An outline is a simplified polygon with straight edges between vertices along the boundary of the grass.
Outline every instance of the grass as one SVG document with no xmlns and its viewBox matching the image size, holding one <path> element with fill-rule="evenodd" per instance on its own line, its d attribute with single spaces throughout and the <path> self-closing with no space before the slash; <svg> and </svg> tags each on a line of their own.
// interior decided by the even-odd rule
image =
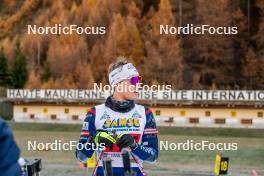
<svg viewBox="0 0 264 176">
<path fill-rule="evenodd" d="M 159 141 L 168 141 L 169 143 L 184 142 L 188 140 L 192 140 L 196 142 L 201 142 L 203 139 L 213 143 L 221 142 L 228 143 L 238 143 L 238 151 L 223 151 L 221 152 L 223 156 L 228 156 L 230 160 L 229 168 L 231 175 L 250 175 L 250 172 L 254 169 L 258 171 L 262 176 L 264 173 L 263 165 L 264 161 L 264 135 L 263 130 L 241 129 L 228 129 L 182 128 L 164 127 L 159 129 L 160 132 L 159 137 Z M 43 168 L 42 175 L 69 176 L 78 176 L 84 175 L 82 170 L 79 169 L 79 165 L 74 155 L 74 151 L 27 151 L 27 140 L 35 140 L 39 142 L 52 142 L 56 140 L 61 140 L 64 142 L 72 140 L 78 140 L 80 133 L 80 125 L 39 124 L 13 123 L 13 122 L 8 124 L 13 128 L 15 138 L 22 151 L 22 156 L 26 158 L 42 158 L 43 162 Z M 214 151 L 207 150 L 203 151 L 166 150 L 159 150 L 159 160 L 153 165 L 146 164 L 146 169 L 154 175 L 193 175 L 197 174 L 204 175 L 213 174 L 215 156 L 219 151 L 214 150 Z"/>
<path fill-rule="evenodd" d="M 158 129 L 160 134 L 176 135 L 191 136 L 205 136 L 224 137 L 244 137 L 248 138 L 250 137 L 259 138 L 263 138 L 264 140 L 264 129 L 246 129 L 218 128 L 211 128 L 189 127 L 159 127 Z M 14 130 L 23 131 L 62 131 L 79 132 L 81 128 L 81 124 L 60 124 L 38 123 L 21 123 L 9 122 L 10 127 Z"/>
</svg>

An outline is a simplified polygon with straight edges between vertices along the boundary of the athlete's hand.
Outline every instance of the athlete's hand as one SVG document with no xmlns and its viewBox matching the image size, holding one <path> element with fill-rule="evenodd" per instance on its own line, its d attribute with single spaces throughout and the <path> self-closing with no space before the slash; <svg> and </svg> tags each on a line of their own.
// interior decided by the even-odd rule
<svg viewBox="0 0 264 176">
<path fill-rule="evenodd" d="M 134 148 L 136 145 L 135 139 L 129 134 L 127 133 L 120 133 L 117 137 L 117 144 L 120 149 L 128 147 Z"/>
<path fill-rule="evenodd" d="M 116 143 L 116 139 L 115 139 L 104 130 L 97 130 L 95 135 L 94 137 L 94 141 L 96 145 L 102 144 L 102 142 L 105 146 L 106 147 L 112 148 L 114 146 L 112 145 Z"/>
</svg>

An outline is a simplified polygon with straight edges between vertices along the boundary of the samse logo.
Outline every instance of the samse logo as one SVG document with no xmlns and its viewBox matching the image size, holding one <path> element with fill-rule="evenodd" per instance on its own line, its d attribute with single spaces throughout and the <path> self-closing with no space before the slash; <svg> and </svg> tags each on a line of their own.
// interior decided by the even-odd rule
<svg viewBox="0 0 264 176">
<path fill-rule="evenodd" d="M 116 119 L 112 119 L 114 120 L 107 119 L 104 123 L 103 127 L 104 129 L 109 128 L 116 128 L 131 127 L 136 127 L 136 128 L 140 127 L 140 123 L 139 118 L 127 118 L 129 119 L 123 118 L 120 118 Z"/>
</svg>

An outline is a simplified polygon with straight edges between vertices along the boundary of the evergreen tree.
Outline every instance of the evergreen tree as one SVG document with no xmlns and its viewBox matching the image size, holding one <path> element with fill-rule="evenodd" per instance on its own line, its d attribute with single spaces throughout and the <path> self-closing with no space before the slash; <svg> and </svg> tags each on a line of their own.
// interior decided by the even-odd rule
<svg viewBox="0 0 264 176">
<path fill-rule="evenodd" d="M 48 62 L 47 61 L 44 65 L 44 68 L 43 73 L 41 78 L 42 82 L 47 82 L 50 78 L 52 76 L 50 67 Z"/>
<path fill-rule="evenodd" d="M 192 64 L 192 68 L 197 71 L 200 76 L 200 83 L 206 88 L 210 88 L 214 83 L 219 88 L 225 88 L 229 86 L 233 87 L 236 81 L 236 63 L 234 55 L 234 49 L 233 40 L 230 35 L 222 35 L 205 33 L 205 34 L 198 36 L 194 43 L 194 48 L 196 57 L 189 60 Z M 232 18 L 230 18 L 232 15 L 231 0 L 219 0 L 214 3 L 209 3 L 205 0 L 196 0 L 197 6 L 196 5 L 197 24 L 202 25 L 206 24 L 212 26 L 232 26 Z"/>
<path fill-rule="evenodd" d="M 3 48 L 1 48 L 0 55 L 0 86 L 5 87 L 7 87 L 9 83 L 10 83 L 9 78 L 8 68 L 7 59 L 4 53 Z"/>
<path fill-rule="evenodd" d="M 256 79 L 255 77 L 256 82 L 252 84 L 256 85 L 255 86 L 255 89 L 263 89 L 264 87 L 264 34 L 263 36 L 264 30 L 264 3 L 262 0 L 258 0 L 257 3 L 257 5 L 260 11 L 260 20 L 257 33 L 255 36 L 257 47 L 256 55 L 257 61 L 257 65 L 256 63 L 255 68 L 257 70 Z"/>
<path fill-rule="evenodd" d="M 23 88 L 27 80 L 28 73 L 27 72 L 26 63 L 26 59 L 24 55 L 21 51 L 20 47 L 20 43 L 18 41 L 16 44 L 15 54 L 15 58 L 13 67 L 11 71 L 11 76 L 12 86 L 15 88 Z"/>
<path fill-rule="evenodd" d="M 236 80 L 237 84 L 240 88 L 243 87 L 247 87 L 248 89 L 249 82 L 248 77 L 250 75 L 245 76 L 245 75 L 247 71 L 245 71 L 245 67 L 247 67 L 247 64 L 250 64 L 250 61 L 247 59 L 255 59 L 252 57 L 256 54 L 252 53 L 255 52 L 251 49 L 250 42 L 250 37 L 249 32 L 247 26 L 247 20 L 245 15 L 239 6 L 233 13 L 233 20 L 234 26 L 238 26 L 238 34 L 233 37 L 234 39 L 234 57 L 236 61 L 235 67 L 236 73 Z M 242 77 L 240 76 L 243 75 Z"/>
</svg>

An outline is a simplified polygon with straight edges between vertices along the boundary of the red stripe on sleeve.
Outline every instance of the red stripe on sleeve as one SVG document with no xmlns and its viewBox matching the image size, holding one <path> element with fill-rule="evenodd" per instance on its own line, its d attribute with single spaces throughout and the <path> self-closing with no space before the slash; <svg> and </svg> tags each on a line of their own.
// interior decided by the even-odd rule
<svg viewBox="0 0 264 176">
<path fill-rule="evenodd" d="M 151 113 L 152 113 L 151 109 L 147 109 L 146 114 L 147 115 Z"/>
<path fill-rule="evenodd" d="M 142 134 L 159 134 L 159 132 L 158 131 L 155 131 L 151 132 L 145 132 Z"/>
<path fill-rule="evenodd" d="M 89 111 L 88 109 L 88 113 L 92 113 L 95 117 L 95 113 L 96 113 L 94 109 L 90 109 Z"/>
<path fill-rule="evenodd" d="M 81 135 L 84 136 L 89 136 L 91 134 L 88 132 L 82 132 Z"/>
</svg>

